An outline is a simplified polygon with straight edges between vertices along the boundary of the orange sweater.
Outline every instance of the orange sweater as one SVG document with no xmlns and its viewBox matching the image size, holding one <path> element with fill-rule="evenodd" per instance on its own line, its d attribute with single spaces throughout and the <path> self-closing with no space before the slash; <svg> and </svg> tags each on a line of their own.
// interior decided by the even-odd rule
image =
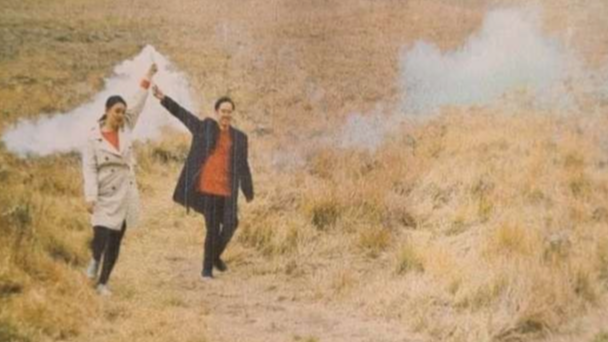
<svg viewBox="0 0 608 342">
<path fill-rule="evenodd" d="M 225 130 L 220 132 L 216 146 L 214 150 L 205 163 L 199 179 L 198 190 L 203 193 L 208 194 L 228 197 L 231 193 L 231 189 L 229 181 L 230 150 L 232 143 L 229 131 Z"/>
<path fill-rule="evenodd" d="M 119 151 L 119 136 L 118 132 L 105 132 L 103 131 L 101 132 L 104 138 L 118 151 Z"/>
</svg>

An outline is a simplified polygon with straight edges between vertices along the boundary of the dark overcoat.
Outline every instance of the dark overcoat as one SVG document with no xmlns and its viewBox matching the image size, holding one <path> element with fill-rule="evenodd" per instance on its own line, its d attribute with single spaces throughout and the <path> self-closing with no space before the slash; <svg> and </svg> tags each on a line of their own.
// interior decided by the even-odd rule
<svg viewBox="0 0 608 342">
<path fill-rule="evenodd" d="M 207 196 L 197 191 L 198 179 L 205 163 L 213 151 L 217 142 L 220 130 L 218 123 L 210 118 L 200 119 L 182 107 L 169 97 L 165 96 L 161 103 L 168 111 L 185 125 L 192 135 L 192 141 L 186 161 L 181 171 L 173 196 L 173 200 L 187 208 L 191 208 L 200 213 L 204 214 L 204 202 Z M 232 142 L 230 151 L 229 172 L 231 195 L 226 198 L 224 222 L 224 226 L 235 228 L 238 224 L 238 198 L 240 188 L 248 201 L 253 200 L 254 196 L 253 183 L 248 158 L 248 139 L 246 134 L 236 128 L 230 127 L 230 134 Z"/>
</svg>

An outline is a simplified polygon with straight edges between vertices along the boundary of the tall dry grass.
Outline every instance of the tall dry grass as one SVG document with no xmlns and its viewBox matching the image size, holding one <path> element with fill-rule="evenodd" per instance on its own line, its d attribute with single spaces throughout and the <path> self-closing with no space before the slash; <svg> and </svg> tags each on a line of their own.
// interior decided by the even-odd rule
<svg viewBox="0 0 608 342">
<path fill-rule="evenodd" d="M 99 304 L 80 270 L 89 258 L 87 247 L 90 228 L 85 216 L 81 215 L 84 209 L 80 196 L 80 184 L 76 180 L 80 175 L 79 162 L 75 156 L 68 158 L 48 158 L 35 164 L 2 154 L 2 166 L 23 171 L 7 173 L 3 178 L 3 185 L 0 197 L 0 244 L 4 246 L 0 250 L 0 299 L 2 306 L 0 313 L 0 341 L 34 341 L 45 335 L 59 340 L 77 334 L 86 326 L 85 321 L 94 315 Z"/>
<path fill-rule="evenodd" d="M 241 243 L 258 249 L 275 263 L 275 271 L 317 288 L 315 298 L 332 302 L 357 303 L 371 312 L 402 320 L 407 327 L 440 341 L 512 341 L 551 336 L 574 329 L 576 319 L 605 303 L 607 265 L 608 181 L 603 133 L 608 126 L 608 121 L 600 115 L 565 115 L 531 111 L 512 113 L 494 108 L 479 108 L 472 110 L 449 109 L 437 118 L 403 128 L 374 154 L 328 147 L 311 152 L 304 168 L 289 175 L 281 175 L 270 167 L 257 171 L 272 179 L 271 188 L 262 190 L 258 202 L 249 211 L 239 236 Z"/>
</svg>

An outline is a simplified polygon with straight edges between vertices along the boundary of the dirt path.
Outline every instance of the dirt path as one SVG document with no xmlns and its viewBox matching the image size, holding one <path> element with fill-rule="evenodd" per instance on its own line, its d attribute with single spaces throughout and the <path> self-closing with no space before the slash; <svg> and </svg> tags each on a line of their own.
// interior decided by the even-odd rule
<svg viewBox="0 0 608 342">
<path fill-rule="evenodd" d="M 231 274 L 209 286 L 209 296 L 205 301 L 210 313 L 207 320 L 209 327 L 209 338 L 214 341 L 245 341 L 249 342 L 266 341 L 365 341 L 373 342 L 409 341 L 399 327 L 367 317 L 362 314 L 344 309 L 326 306 L 297 299 L 293 289 L 277 289 L 283 284 L 273 284 L 266 279 L 251 279 L 244 282 L 240 280 L 238 274 Z"/>
<path fill-rule="evenodd" d="M 111 282 L 114 295 L 102 301 L 103 315 L 82 335 L 78 337 L 78 341 L 187 341 L 233 342 L 282 341 L 368 341 L 378 342 L 409 341 L 403 328 L 396 323 L 389 323 L 346 308 L 328 306 L 302 294 L 302 289 L 281 281 L 274 275 L 253 272 L 254 264 L 243 262 L 233 262 L 228 272 L 220 274 L 212 281 L 202 281 L 200 277 L 203 231 L 201 219 L 194 215 L 186 216 L 183 210 L 169 201 L 172 188 L 171 182 L 165 182 L 160 189 L 154 189 L 151 198 L 147 199 L 142 229 L 129 232 Z"/>
</svg>

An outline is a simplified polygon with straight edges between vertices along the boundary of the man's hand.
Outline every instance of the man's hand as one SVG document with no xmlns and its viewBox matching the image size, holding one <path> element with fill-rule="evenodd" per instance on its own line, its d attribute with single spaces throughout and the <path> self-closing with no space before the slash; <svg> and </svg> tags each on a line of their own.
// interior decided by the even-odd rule
<svg viewBox="0 0 608 342">
<path fill-rule="evenodd" d="M 164 93 L 159 89 L 157 85 L 153 85 L 152 90 L 154 96 L 158 99 L 162 101 L 165 97 Z"/>
<path fill-rule="evenodd" d="M 93 214 L 94 209 L 95 205 L 95 202 L 86 202 L 86 207 L 87 211 L 91 214 Z"/>
</svg>

